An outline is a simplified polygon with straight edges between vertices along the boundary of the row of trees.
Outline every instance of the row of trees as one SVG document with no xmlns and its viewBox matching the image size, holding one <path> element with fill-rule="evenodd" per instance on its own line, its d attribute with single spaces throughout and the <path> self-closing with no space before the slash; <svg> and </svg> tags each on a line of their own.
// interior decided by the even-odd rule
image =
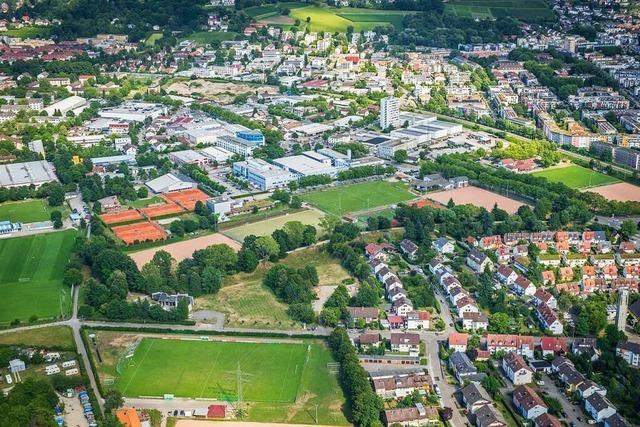
<svg viewBox="0 0 640 427">
<path fill-rule="evenodd" d="M 279 264 L 270 269 L 266 274 L 263 281 L 264 284 L 271 289 L 279 300 L 289 305 L 288 312 L 289 316 L 298 321 L 306 323 L 311 323 L 315 322 L 315 313 L 310 303 L 316 298 L 312 288 L 317 286 L 319 282 L 317 271 L 315 267 L 311 265 L 298 269 Z"/>
</svg>

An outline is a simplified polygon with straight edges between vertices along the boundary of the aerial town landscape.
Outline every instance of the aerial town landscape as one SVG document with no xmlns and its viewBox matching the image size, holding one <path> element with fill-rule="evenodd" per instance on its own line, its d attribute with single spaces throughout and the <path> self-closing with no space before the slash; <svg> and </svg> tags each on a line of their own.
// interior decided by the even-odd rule
<svg viewBox="0 0 640 427">
<path fill-rule="evenodd" d="M 447 427 L 640 427 L 640 3 L 636 0 L 150 0 L 8 0 L 0 4 L 0 298 L 0 427 L 430 426 Z"/>
</svg>

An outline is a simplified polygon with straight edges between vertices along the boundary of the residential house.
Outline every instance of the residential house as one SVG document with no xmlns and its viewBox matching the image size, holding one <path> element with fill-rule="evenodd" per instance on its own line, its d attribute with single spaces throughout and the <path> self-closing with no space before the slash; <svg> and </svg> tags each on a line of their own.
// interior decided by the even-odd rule
<svg viewBox="0 0 640 427">
<path fill-rule="evenodd" d="M 548 408 L 544 402 L 536 392 L 528 386 L 524 385 L 520 385 L 514 389 L 512 399 L 515 406 L 521 416 L 527 420 L 533 420 L 545 413 L 547 413 Z"/>
<path fill-rule="evenodd" d="M 503 358 L 502 363 L 502 367 L 507 377 L 511 380 L 514 385 L 519 385 L 531 383 L 533 379 L 533 370 L 528 366 L 523 357 L 514 352 L 508 352 Z"/>
<path fill-rule="evenodd" d="M 582 399 L 586 399 L 594 393 L 598 393 L 605 397 L 606 393 L 606 389 L 605 389 L 596 383 L 588 379 L 587 378 L 584 382 L 577 387 L 577 391 L 579 395 Z"/>
<path fill-rule="evenodd" d="M 448 339 L 448 348 L 458 352 L 466 352 L 467 348 L 467 344 L 469 335 L 464 333 L 450 332 Z"/>
<path fill-rule="evenodd" d="M 471 382 L 466 386 L 461 389 L 462 399 L 465 406 L 468 411 L 474 414 L 479 409 L 483 406 L 492 404 L 492 400 L 487 392 L 479 383 Z"/>
<path fill-rule="evenodd" d="M 455 248 L 454 243 L 443 237 L 439 237 L 439 238 L 432 242 L 432 248 L 440 254 L 450 254 L 454 252 Z"/>
<path fill-rule="evenodd" d="M 624 341 L 619 343 L 616 349 L 616 354 L 623 358 L 626 363 L 634 367 L 640 367 L 640 343 L 634 342 Z"/>
<path fill-rule="evenodd" d="M 353 342 L 361 349 L 366 350 L 373 347 L 378 347 L 382 341 L 379 333 L 366 333 L 358 336 Z"/>
<path fill-rule="evenodd" d="M 487 350 L 489 350 L 491 354 L 502 351 L 505 352 L 514 352 L 530 359 L 534 358 L 534 337 L 530 336 L 526 336 L 502 334 L 488 334 L 486 338 L 487 344 Z"/>
<path fill-rule="evenodd" d="M 366 323 L 368 324 L 379 319 L 379 312 L 378 308 L 372 307 L 346 307 L 352 319 L 355 321 L 362 319 Z"/>
<path fill-rule="evenodd" d="M 465 353 L 456 351 L 449 356 L 448 363 L 458 381 L 462 384 L 466 379 L 478 378 L 478 372 L 474 365 Z"/>
<path fill-rule="evenodd" d="M 487 330 L 488 326 L 488 317 L 485 313 L 481 312 L 465 312 L 462 316 L 462 321 L 463 329 L 468 330 L 474 331 L 483 330 Z"/>
<path fill-rule="evenodd" d="M 423 372 L 389 373 L 390 374 L 383 373 L 381 376 L 378 372 L 372 379 L 374 389 L 376 393 L 384 399 L 395 398 L 402 398 L 413 393 L 414 391 L 430 393 L 432 389 L 432 380 L 429 375 Z"/>
<path fill-rule="evenodd" d="M 546 270 L 542 272 L 542 280 L 544 285 L 554 285 L 556 281 L 556 279 L 554 271 L 550 270 Z"/>
<path fill-rule="evenodd" d="M 553 309 L 557 309 L 557 301 L 555 297 L 549 292 L 539 287 L 533 295 L 533 303 L 536 305 L 543 303 Z"/>
<path fill-rule="evenodd" d="M 410 312 L 414 310 L 413 305 L 410 299 L 406 298 L 402 298 L 397 300 L 392 303 L 393 312 L 400 316 L 406 316 Z"/>
<path fill-rule="evenodd" d="M 535 291 L 536 291 L 536 287 L 530 280 L 523 276 L 519 276 L 514 282 L 512 286 L 513 291 L 517 294 L 522 296 L 523 295 L 530 296 L 534 295 Z"/>
<path fill-rule="evenodd" d="M 502 239 L 500 235 L 494 235 L 490 236 L 486 236 L 481 238 L 479 242 L 479 245 L 483 250 L 494 249 L 502 245 Z"/>
<path fill-rule="evenodd" d="M 417 259 L 418 252 L 419 248 L 415 243 L 408 239 L 405 239 L 401 241 L 400 246 L 401 251 L 406 255 L 407 255 L 408 259 L 413 261 L 413 260 Z"/>
<path fill-rule="evenodd" d="M 596 360 L 599 356 L 599 351 L 597 347 L 597 339 L 594 337 L 576 337 L 573 341 L 571 348 L 572 353 L 577 355 L 584 354 L 588 355 L 592 361 Z"/>
<path fill-rule="evenodd" d="M 475 420 L 476 427 L 505 427 L 508 425 L 503 421 L 501 420 L 501 416 L 497 413 L 493 407 L 489 405 L 486 405 L 477 410 L 475 415 L 476 421 Z"/>
<path fill-rule="evenodd" d="M 405 317 L 397 315 L 388 315 L 386 320 L 387 320 L 388 325 L 390 330 L 397 329 L 403 329 L 405 326 Z"/>
<path fill-rule="evenodd" d="M 457 301 L 456 306 L 457 312 L 460 317 L 465 313 L 472 312 L 480 312 L 475 302 L 471 297 L 466 296 Z"/>
<path fill-rule="evenodd" d="M 631 427 L 623 417 L 616 413 L 612 415 L 604 420 L 604 427 Z"/>
<path fill-rule="evenodd" d="M 563 325 L 560 320 L 556 313 L 550 307 L 544 303 L 542 303 L 537 306 L 536 311 L 536 315 L 542 326 L 545 330 L 549 330 L 552 334 L 557 335 L 561 335 L 563 332 Z"/>
<path fill-rule="evenodd" d="M 505 285 L 510 287 L 515 281 L 518 277 L 518 274 L 510 267 L 506 265 L 500 265 L 496 270 L 496 277 L 499 281 Z"/>
<path fill-rule="evenodd" d="M 419 403 L 412 407 L 398 408 L 385 410 L 383 416 L 385 425 L 388 427 L 393 425 L 410 426 L 436 426 L 440 423 L 438 411 L 433 407 L 426 407 Z"/>
<path fill-rule="evenodd" d="M 544 413 L 535 419 L 534 422 L 536 427 L 561 427 L 564 425 L 556 417 L 548 413 Z"/>
<path fill-rule="evenodd" d="M 540 346 L 543 356 L 552 355 L 565 354 L 567 351 L 567 341 L 565 337 L 545 337 L 540 338 Z"/>
<path fill-rule="evenodd" d="M 585 410 L 596 422 L 602 422 L 613 415 L 617 412 L 615 407 L 604 397 L 597 393 L 594 393 L 584 400 Z"/>
<path fill-rule="evenodd" d="M 420 311 L 414 311 L 407 313 L 406 319 L 407 329 L 429 329 L 430 323 L 431 313 L 428 311 L 422 310 Z"/>
<path fill-rule="evenodd" d="M 412 353 L 419 354 L 420 334 L 410 333 L 391 333 L 390 340 L 391 347 L 391 351 L 397 352 Z"/>
<path fill-rule="evenodd" d="M 407 294 L 405 290 L 402 287 L 398 286 L 393 286 L 393 288 L 387 293 L 387 297 L 392 303 L 400 299 L 405 299 L 407 298 Z"/>
<path fill-rule="evenodd" d="M 562 267 L 558 270 L 561 283 L 562 282 L 567 282 L 573 280 L 574 276 L 574 272 L 572 268 L 570 267 Z"/>
<path fill-rule="evenodd" d="M 491 269 L 493 265 L 492 261 L 482 252 L 474 247 L 469 253 L 466 260 L 467 265 L 474 271 L 477 273 L 482 273 L 487 268 Z"/>
</svg>

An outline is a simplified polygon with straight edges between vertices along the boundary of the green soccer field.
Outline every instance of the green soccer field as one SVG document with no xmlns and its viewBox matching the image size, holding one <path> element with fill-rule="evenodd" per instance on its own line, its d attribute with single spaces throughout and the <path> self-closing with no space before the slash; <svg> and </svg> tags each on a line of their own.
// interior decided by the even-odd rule
<svg viewBox="0 0 640 427">
<path fill-rule="evenodd" d="M 533 176 L 542 177 L 552 182 L 560 182 L 572 188 L 578 189 L 591 187 L 620 182 L 615 178 L 578 165 L 572 165 L 566 167 L 552 168 L 532 173 Z"/>
<path fill-rule="evenodd" d="M 33 315 L 42 318 L 50 318 L 69 314 L 72 300 L 69 289 L 62 284 L 63 273 L 73 245 L 75 235 L 75 231 L 65 231 L 0 240 L 0 292 L 4 299 L 3 308 L 0 312 L 0 323 L 7 323 L 17 319 L 22 321 L 27 320 Z"/>
<path fill-rule="evenodd" d="M 179 397 L 202 398 L 212 398 L 235 401 L 237 393 L 237 370 L 239 365 L 243 378 L 242 396 L 244 400 L 254 402 L 295 402 L 301 378 L 306 363 L 308 345 L 304 344 L 230 342 L 217 342 L 146 338 L 141 341 L 132 358 L 121 361 L 120 375 L 117 379 L 115 385 L 125 396 L 162 396 L 167 393 Z"/>
<path fill-rule="evenodd" d="M 7 202 L 0 204 L 0 221 L 7 220 L 14 222 L 30 223 L 50 220 L 50 213 L 54 210 L 59 210 L 63 212 L 63 217 L 67 217 L 67 212 L 66 208 L 62 206 L 53 208 L 49 206 L 46 200 L 38 199 L 13 202 Z"/>
<path fill-rule="evenodd" d="M 341 216 L 346 213 L 372 209 L 377 207 L 390 205 L 409 200 L 416 197 L 408 191 L 406 184 L 397 182 L 379 181 L 366 182 L 314 192 L 302 195 L 302 197 L 305 201 L 330 214 Z"/>
</svg>

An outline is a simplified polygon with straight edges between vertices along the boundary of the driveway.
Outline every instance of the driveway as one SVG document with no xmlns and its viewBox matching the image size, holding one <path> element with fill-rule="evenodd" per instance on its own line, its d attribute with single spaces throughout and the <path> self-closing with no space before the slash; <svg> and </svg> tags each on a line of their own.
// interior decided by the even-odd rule
<svg viewBox="0 0 640 427">
<path fill-rule="evenodd" d="M 566 417 L 558 417 L 563 418 L 569 423 L 573 422 L 577 427 L 587 427 L 590 425 L 586 422 L 589 418 L 584 412 L 581 404 L 577 405 L 573 405 L 561 390 L 557 387 L 556 387 L 554 382 L 547 374 L 543 374 L 544 385 L 538 387 L 548 395 L 559 400 L 562 406 L 563 413 L 566 413 Z M 577 421 L 579 416 L 583 421 Z"/>
</svg>

